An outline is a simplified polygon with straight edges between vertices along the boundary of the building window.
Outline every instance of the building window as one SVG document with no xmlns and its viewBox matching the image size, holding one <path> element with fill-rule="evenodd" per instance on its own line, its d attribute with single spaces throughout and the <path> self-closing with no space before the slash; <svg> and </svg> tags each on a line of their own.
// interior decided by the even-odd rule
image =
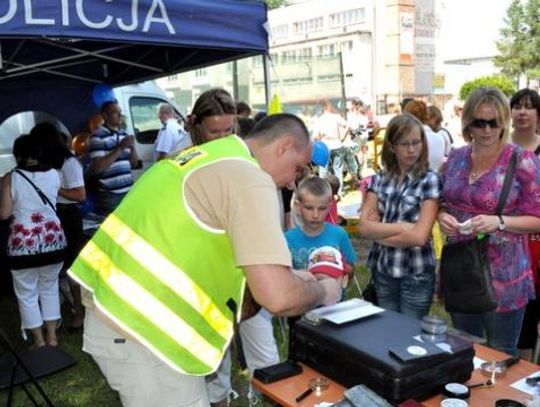
<svg viewBox="0 0 540 407">
<path fill-rule="evenodd" d="M 207 69 L 205 68 L 201 68 L 203 69 L 199 69 L 195 70 L 195 77 L 203 77 L 207 76 Z"/>
<path fill-rule="evenodd" d="M 330 14 L 330 27 L 333 28 L 347 25 L 357 23 L 365 22 L 365 7 L 359 8 Z"/>
<path fill-rule="evenodd" d="M 286 38 L 288 35 L 288 25 L 286 24 L 283 24 L 272 27 L 271 32 L 273 40 L 274 39 L 282 38 Z"/>
<path fill-rule="evenodd" d="M 293 23 L 293 30 L 295 34 L 303 34 L 316 31 L 319 31 L 323 29 L 323 21 L 324 23 L 323 17 L 314 18 Z"/>
<path fill-rule="evenodd" d="M 270 56 L 270 58 L 273 63 L 277 65 L 278 64 L 280 59 L 279 58 L 279 54 L 275 53 L 271 53 Z"/>
<path fill-rule="evenodd" d="M 282 63 L 286 64 L 287 63 L 291 63 L 296 62 L 297 58 L 297 54 L 296 50 L 289 50 L 281 53 L 280 58 Z"/>
<path fill-rule="evenodd" d="M 178 75 L 176 74 L 172 75 L 171 75 L 167 77 L 167 80 L 170 81 L 174 81 L 178 79 Z"/>
<path fill-rule="evenodd" d="M 318 56 L 321 58 L 326 58 L 335 56 L 336 52 L 336 48 L 335 44 L 326 44 L 324 45 L 318 46 Z"/>
<path fill-rule="evenodd" d="M 340 51 L 343 52 L 349 52 L 353 50 L 353 41 L 351 40 L 347 41 L 342 41 L 340 44 Z"/>
<path fill-rule="evenodd" d="M 298 60 L 301 61 L 308 61 L 312 59 L 312 51 L 311 47 L 307 47 L 309 48 L 303 48 L 299 50 L 298 51 Z"/>
</svg>

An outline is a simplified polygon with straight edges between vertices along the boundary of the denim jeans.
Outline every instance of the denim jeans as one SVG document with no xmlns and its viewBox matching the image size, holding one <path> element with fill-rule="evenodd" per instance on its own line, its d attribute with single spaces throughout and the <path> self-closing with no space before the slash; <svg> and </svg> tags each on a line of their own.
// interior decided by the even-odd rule
<svg viewBox="0 0 540 407">
<path fill-rule="evenodd" d="M 355 143 L 354 144 L 343 146 L 344 154 L 344 160 L 347 166 L 349 172 L 353 178 L 359 178 L 359 167 L 356 155 L 359 151 L 361 146 Z"/>
<path fill-rule="evenodd" d="M 493 311 L 473 314 L 453 313 L 451 315 L 452 321 L 455 328 L 483 338 L 487 338 L 488 346 L 506 353 L 513 356 L 518 356 L 517 345 L 521 329 L 525 307 L 520 309 L 508 312 L 497 312 Z"/>
<path fill-rule="evenodd" d="M 414 318 L 419 319 L 428 314 L 432 303 L 435 284 L 435 274 L 433 269 L 419 273 L 403 275 L 403 277 L 397 278 L 381 272 L 373 272 L 378 304 L 382 308 L 395 311 Z"/>
<path fill-rule="evenodd" d="M 94 202 L 94 212 L 102 217 L 106 217 L 115 210 L 122 200 L 126 193 L 119 193 L 119 194 L 106 191 L 100 191 L 95 195 Z"/>
</svg>

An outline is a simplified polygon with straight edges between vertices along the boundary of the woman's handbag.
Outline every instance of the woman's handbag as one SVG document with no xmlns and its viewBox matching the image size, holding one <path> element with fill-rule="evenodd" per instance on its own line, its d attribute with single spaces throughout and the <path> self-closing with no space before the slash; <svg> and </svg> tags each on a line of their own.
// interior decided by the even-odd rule
<svg viewBox="0 0 540 407">
<path fill-rule="evenodd" d="M 480 313 L 494 310 L 498 306 L 493 286 L 488 253 L 489 235 L 481 238 L 453 243 L 448 243 L 443 247 L 440 266 L 441 288 L 445 302 L 445 307 L 448 312 L 467 313 Z M 501 214 L 508 196 L 514 176 L 517 159 L 517 151 L 514 150 L 504 181 L 496 212 L 497 216 Z"/>
<path fill-rule="evenodd" d="M 440 267 L 441 287 L 447 312 L 472 313 L 480 313 L 496 309 L 497 303 L 492 284 L 491 272 L 487 253 L 489 237 L 487 236 L 480 240 L 476 239 L 447 244 L 443 248 Z"/>
<path fill-rule="evenodd" d="M 372 304 L 377 305 L 377 297 L 373 277 L 371 277 L 370 280 L 364 289 L 362 293 L 361 297 L 365 300 L 372 303 Z"/>
</svg>

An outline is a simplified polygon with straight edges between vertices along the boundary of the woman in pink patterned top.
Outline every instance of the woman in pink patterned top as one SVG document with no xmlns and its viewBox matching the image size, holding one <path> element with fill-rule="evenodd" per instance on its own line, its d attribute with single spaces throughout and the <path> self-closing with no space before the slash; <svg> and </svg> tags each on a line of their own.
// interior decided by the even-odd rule
<svg viewBox="0 0 540 407">
<path fill-rule="evenodd" d="M 443 207 L 438 216 L 442 229 L 450 240 L 466 240 L 478 234 L 490 234 L 488 254 L 498 306 L 495 311 L 480 313 L 452 313 L 452 321 L 456 328 L 481 337 L 487 336 L 489 346 L 512 355 L 517 355 L 516 346 L 526 305 L 535 296 L 527 244 L 527 234 L 540 231 L 540 161 L 533 153 L 509 143 L 510 110 L 506 97 L 496 88 L 480 88 L 471 94 L 465 104 L 462 120 L 463 135 L 470 144 L 452 151 L 443 169 Z M 505 175 L 514 149 L 519 153 L 514 178 L 502 216 L 498 217 L 495 212 Z M 471 225 L 468 231 L 458 225 L 469 220 Z"/>
<path fill-rule="evenodd" d="M 538 128 L 540 121 L 540 96 L 535 90 L 526 88 L 520 90 L 513 95 L 510 101 L 513 129 L 512 139 L 514 143 L 529 151 L 533 151 L 536 156 L 540 157 L 540 135 L 538 132 Z M 534 348 L 538 337 L 537 328 L 540 318 L 540 299 L 538 299 L 540 292 L 540 234 L 529 234 L 529 245 L 531 266 L 535 283 L 536 299 L 529 301 L 526 309 L 518 345 L 520 355 L 523 359 L 532 360 Z"/>
</svg>

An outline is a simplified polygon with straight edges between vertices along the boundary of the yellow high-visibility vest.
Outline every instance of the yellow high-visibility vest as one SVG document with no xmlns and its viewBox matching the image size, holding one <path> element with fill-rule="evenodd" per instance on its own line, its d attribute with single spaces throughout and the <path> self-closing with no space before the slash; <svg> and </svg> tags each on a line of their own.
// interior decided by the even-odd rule
<svg viewBox="0 0 540 407">
<path fill-rule="evenodd" d="M 116 210 L 107 218 L 70 268 L 69 274 L 84 287 L 92 291 L 96 306 L 124 330 L 136 338 L 159 358 L 178 371 L 192 375 L 206 375 L 216 370 L 233 335 L 235 319 L 239 318 L 245 285 L 243 271 L 235 265 L 231 241 L 223 230 L 217 230 L 201 223 L 185 203 L 184 186 L 191 174 L 203 167 L 222 160 L 244 160 L 258 166 L 244 142 L 234 135 L 182 151 L 174 157 L 157 163 L 138 180 Z"/>
</svg>

